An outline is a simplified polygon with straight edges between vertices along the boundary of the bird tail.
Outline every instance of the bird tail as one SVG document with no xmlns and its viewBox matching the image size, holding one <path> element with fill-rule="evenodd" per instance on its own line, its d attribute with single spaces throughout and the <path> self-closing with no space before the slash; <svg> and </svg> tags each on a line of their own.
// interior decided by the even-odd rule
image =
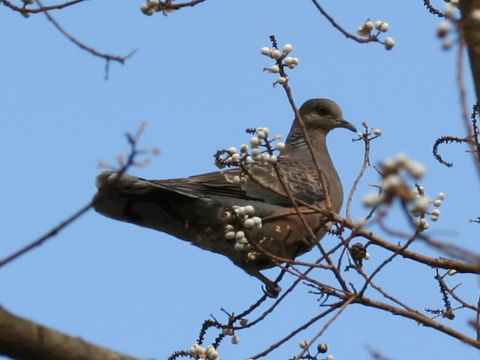
<svg viewBox="0 0 480 360">
<path fill-rule="evenodd" d="M 95 196 L 92 203 L 95 210 L 105 216 L 119 220 L 139 224 L 143 223 L 140 215 L 131 211 L 131 206 L 135 201 L 135 199 L 139 200 L 152 190 L 152 184 L 146 180 L 126 174 L 120 174 L 114 171 L 104 171 L 97 176 L 95 182 L 98 192 Z"/>
</svg>

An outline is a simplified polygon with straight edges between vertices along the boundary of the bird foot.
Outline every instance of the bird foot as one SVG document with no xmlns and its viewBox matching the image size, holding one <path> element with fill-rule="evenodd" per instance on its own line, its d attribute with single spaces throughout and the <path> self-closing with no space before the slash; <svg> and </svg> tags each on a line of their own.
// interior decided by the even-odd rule
<svg viewBox="0 0 480 360">
<path fill-rule="evenodd" d="M 272 282 L 268 282 L 270 283 L 266 284 L 266 289 L 264 289 L 265 294 L 269 297 L 272 298 L 277 298 L 281 290 L 281 288 L 279 285 Z"/>
</svg>

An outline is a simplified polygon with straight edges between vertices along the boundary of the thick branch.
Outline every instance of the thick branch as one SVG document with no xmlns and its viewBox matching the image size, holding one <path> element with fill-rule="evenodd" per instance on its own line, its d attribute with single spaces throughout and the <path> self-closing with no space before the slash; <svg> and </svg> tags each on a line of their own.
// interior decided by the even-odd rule
<svg viewBox="0 0 480 360">
<path fill-rule="evenodd" d="M 333 214 L 335 221 L 351 229 L 358 228 L 354 231 L 356 235 L 362 237 L 371 241 L 372 243 L 399 254 L 403 257 L 434 267 L 445 269 L 454 269 L 458 272 L 463 273 L 469 273 L 480 274 L 480 263 L 471 263 L 463 262 L 442 258 L 433 258 L 403 248 L 403 246 L 396 245 L 377 236 L 363 228 L 359 228 L 351 221 L 340 216 Z"/>
<path fill-rule="evenodd" d="M 463 0 L 458 3 L 462 12 L 462 17 L 461 26 L 463 34 L 462 34 L 468 48 L 468 52 L 470 60 L 472 73 L 476 91 L 477 99 L 480 98 L 480 28 L 478 25 L 478 21 L 471 17 L 473 10 L 480 9 L 480 0 Z"/>
<path fill-rule="evenodd" d="M 77 337 L 72 337 L 16 316 L 8 312 L 0 307 L 0 354 L 19 360 L 99 360 L 138 360 L 138 358 L 123 355 L 89 343 Z"/>
<path fill-rule="evenodd" d="M 430 327 L 441 332 L 453 337 L 474 347 L 480 349 L 480 341 L 479 341 L 467 336 L 466 335 L 440 323 L 418 312 L 409 311 L 367 298 L 361 297 L 357 297 L 355 302 L 367 306 L 372 307 L 390 312 L 395 315 L 399 315 L 405 318 L 408 318 L 416 321 L 424 326 Z"/>
</svg>

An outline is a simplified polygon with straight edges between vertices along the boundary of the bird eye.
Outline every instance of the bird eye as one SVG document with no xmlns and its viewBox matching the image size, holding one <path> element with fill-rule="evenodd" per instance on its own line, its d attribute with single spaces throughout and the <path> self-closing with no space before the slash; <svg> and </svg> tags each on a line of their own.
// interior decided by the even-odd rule
<svg viewBox="0 0 480 360">
<path fill-rule="evenodd" d="M 327 115 L 328 112 L 326 108 L 320 107 L 322 108 L 317 108 L 316 110 L 319 115 L 323 116 Z"/>
</svg>

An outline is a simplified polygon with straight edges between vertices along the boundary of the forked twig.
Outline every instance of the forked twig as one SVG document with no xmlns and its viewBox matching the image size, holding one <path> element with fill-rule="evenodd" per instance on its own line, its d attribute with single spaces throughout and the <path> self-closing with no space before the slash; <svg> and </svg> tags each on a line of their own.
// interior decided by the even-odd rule
<svg viewBox="0 0 480 360">
<path fill-rule="evenodd" d="M 0 268 L 39 246 L 49 239 L 57 235 L 62 230 L 79 218 L 92 208 L 94 201 L 94 199 L 76 212 L 39 238 L 8 256 L 0 261 Z M 118 180 L 121 176 L 131 166 L 135 164 L 135 157 L 139 154 L 144 153 L 136 148 L 138 140 L 146 124 L 142 124 L 138 131 L 134 136 L 127 134 L 127 138 L 131 148 L 129 155 L 124 165 L 119 169 L 117 179 Z M 108 186 L 101 190 L 107 192 L 109 187 Z M 111 181 L 110 186 L 114 185 L 115 181 Z"/>
</svg>

